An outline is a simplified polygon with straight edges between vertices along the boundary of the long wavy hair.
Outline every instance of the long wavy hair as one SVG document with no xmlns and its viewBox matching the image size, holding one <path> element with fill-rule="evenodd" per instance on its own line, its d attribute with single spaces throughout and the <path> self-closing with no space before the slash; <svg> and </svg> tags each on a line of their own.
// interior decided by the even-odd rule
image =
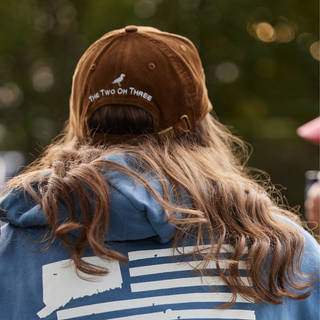
<svg viewBox="0 0 320 320">
<path fill-rule="evenodd" d="M 301 299 L 308 297 L 315 281 L 301 272 L 301 264 L 304 248 L 304 237 L 297 227 L 287 223 L 276 216 L 284 216 L 300 224 L 298 216 L 281 205 L 281 195 L 272 185 L 268 176 L 259 171 L 247 168 L 248 150 L 244 142 L 231 134 L 229 130 L 209 114 L 198 127 L 183 136 L 173 140 L 165 139 L 160 140 L 152 132 L 153 124 L 151 116 L 139 107 L 125 106 L 104 106 L 97 110 L 89 121 L 90 129 L 87 139 L 79 140 L 67 124 L 63 133 L 45 151 L 43 155 L 6 185 L 4 194 L 13 188 L 21 188 L 31 195 L 42 208 L 49 222 L 52 239 L 59 239 L 66 245 L 77 270 L 92 275 L 105 275 L 109 270 L 85 262 L 82 257 L 85 250 L 89 245 L 98 257 L 126 262 L 126 257 L 110 248 L 105 241 L 108 230 L 110 207 L 110 196 L 105 178 L 100 171 L 115 170 L 126 174 L 142 184 L 163 208 L 169 222 L 176 225 L 173 244 L 174 249 L 194 242 L 194 252 L 181 252 L 186 258 L 199 261 L 195 269 L 207 276 L 219 274 L 232 291 L 232 299 L 225 307 L 233 305 L 238 294 L 256 302 L 263 301 L 274 304 L 281 304 L 284 298 Z M 97 132 L 112 134 L 126 133 L 141 134 L 139 138 L 120 144 L 106 144 L 93 138 Z M 143 168 L 145 175 L 104 158 L 119 153 L 133 154 L 139 168 Z M 152 172 L 162 185 L 163 194 L 158 194 L 149 183 L 146 176 Z M 69 208 L 69 219 L 61 223 L 58 219 L 59 205 L 62 201 Z M 180 205 L 177 200 L 183 198 L 181 185 L 192 200 L 192 206 Z M 233 249 L 229 257 L 220 257 L 221 250 L 225 244 L 231 245 Z M 245 263 L 249 285 L 240 276 L 240 263 Z M 68 236 L 71 230 L 78 230 L 79 235 L 75 243 Z M 211 261 L 216 264 L 216 271 L 206 268 Z M 79 199 L 81 218 L 75 204 Z M 165 177 L 170 183 L 170 191 L 165 181 Z M 94 210 L 90 201 L 95 198 Z M 225 265 L 229 268 L 226 274 Z"/>
</svg>

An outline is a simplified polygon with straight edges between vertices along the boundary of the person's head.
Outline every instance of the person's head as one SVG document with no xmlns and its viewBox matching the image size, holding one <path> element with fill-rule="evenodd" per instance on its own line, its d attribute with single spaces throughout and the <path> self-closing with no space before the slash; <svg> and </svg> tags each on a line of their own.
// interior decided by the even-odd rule
<svg viewBox="0 0 320 320">
<path fill-rule="evenodd" d="M 91 138 L 95 141 L 107 143 L 117 143 L 126 142 L 146 133 L 153 134 L 156 139 L 175 139 L 196 128 L 212 108 L 207 92 L 202 64 L 196 48 L 187 38 L 165 32 L 149 27 L 128 26 L 126 28 L 109 32 L 89 47 L 80 60 L 75 70 L 70 101 L 69 136 L 84 141 Z"/>
</svg>

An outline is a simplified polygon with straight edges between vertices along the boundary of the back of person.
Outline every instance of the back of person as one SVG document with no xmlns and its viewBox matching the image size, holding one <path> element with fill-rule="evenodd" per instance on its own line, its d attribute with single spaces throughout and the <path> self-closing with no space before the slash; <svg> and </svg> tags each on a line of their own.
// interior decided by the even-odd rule
<svg viewBox="0 0 320 320">
<path fill-rule="evenodd" d="M 277 205 L 268 192 L 270 185 L 261 186 L 250 177 L 250 171 L 243 166 L 247 159 L 245 145 L 208 113 L 212 107 L 207 95 L 201 63 L 195 48 L 187 39 L 151 28 L 130 26 L 107 34 L 91 46 L 80 60 L 75 72 L 70 103 L 70 118 L 62 137 L 48 148 L 41 159 L 7 184 L 1 203 L 2 220 L 7 223 L 1 230 L 0 247 L 0 319 L 162 319 L 291 319 L 319 319 L 319 246 L 312 236 L 302 228 L 296 216 Z"/>
<path fill-rule="evenodd" d="M 2 235 L 12 240 L 1 253 L 1 260 L 6 262 L 0 264 L 1 279 L 1 319 L 159 319 L 238 319 L 259 320 L 282 319 L 286 320 L 319 319 L 319 286 L 314 284 L 312 296 L 300 301 L 285 299 L 283 304 L 277 305 L 264 303 L 256 304 L 247 301 L 238 295 L 235 304 L 229 309 L 214 309 L 230 301 L 232 296 L 229 289 L 217 276 L 213 279 L 205 277 L 201 279 L 199 274 L 192 271 L 193 264 L 188 265 L 180 255 L 172 257 L 171 243 L 160 244 L 151 239 L 128 241 L 124 244 L 117 242 L 111 244 L 111 248 L 117 250 L 129 258 L 126 265 L 117 262 L 100 261 L 92 252 L 85 252 L 85 261 L 109 268 L 109 275 L 91 278 L 87 281 L 77 276 L 67 251 L 56 240 L 46 252 L 31 252 L 42 249 L 39 245 L 35 246 L 34 241 L 44 234 L 35 228 L 25 228 L 14 231 L 12 226 L 7 226 Z M 246 280 L 246 271 L 240 268 L 240 273 Z M 308 266 L 304 270 L 309 271 L 313 269 Z M 183 250 L 194 249 L 187 246 Z M 13 254 L 20 257 L 12 257 Z M 309 255 L 311 259 L 316 257 Z"/>
</svg>

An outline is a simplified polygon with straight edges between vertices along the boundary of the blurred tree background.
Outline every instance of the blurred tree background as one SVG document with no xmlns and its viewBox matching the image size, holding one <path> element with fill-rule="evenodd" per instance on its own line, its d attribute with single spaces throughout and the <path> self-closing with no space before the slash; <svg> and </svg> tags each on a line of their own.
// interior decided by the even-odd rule
<svg viewBox="0 0 320 320">
<path fill-rule="evenodd" d="M 25 155 L 25 164 L 30 163 L 59 132 L 68 116 L 68 105 L 73 71 L 78 60 L 89 45 L 108 31 L 128 25 L 148 25 L 167 31 L 184 35 L 193 41 L 198 49 L 204 65 L 210 98 L 221 122 L 232 127 L 232 131 L 254 147 L 249 165 L 267 171 L 274 183 L 288 188 L 283 192 L 291 206 L 304 204 L 304 171 L 319 168 L 318 147 L 303 140 L 296 135 L 297 127 L 318 116 L 318 66 L 319 58 L 318 1 L 308 0 L 242 0 L 90 0 L 1 0 L 0 5 L 0 151 L 19 150 Z"/>
</svg>

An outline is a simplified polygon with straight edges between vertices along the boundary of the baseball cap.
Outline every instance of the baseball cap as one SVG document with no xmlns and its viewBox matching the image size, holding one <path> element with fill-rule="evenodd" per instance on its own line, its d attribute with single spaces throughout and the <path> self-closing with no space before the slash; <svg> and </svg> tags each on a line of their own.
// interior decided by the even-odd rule
<svg viewBox="0 0 320 320">
<path fill-rule="evenodd" d="M 206 115 L 212 108 L 208 95 L 205 83 L 205 77 L 201 61 L 197 50 L 191 41 L 184 37 L 166 32 L 150 27 L 128 26 L 122 29 L 112 31 L 104 35 L 90 46 L 80 59 L 75 69 L 70 100 L 70 115 L 69 120 L 71 128 L 76 136 L 81 139 L 87 138 L 90 130 L 88 123 L 89 119 L 98 108 L 105 105 L 133 105 L 141 108 L 150 114 L 153 119 L 156 135 L 166 135 L 171 138 L 180 136 L 199 125 Z M 106 142 L 115 140 L 112 134 L 103 134 Z M 125 134 L 116 138 L 124 141 L 129 140 L 130 136 Z"/>
</svg>

